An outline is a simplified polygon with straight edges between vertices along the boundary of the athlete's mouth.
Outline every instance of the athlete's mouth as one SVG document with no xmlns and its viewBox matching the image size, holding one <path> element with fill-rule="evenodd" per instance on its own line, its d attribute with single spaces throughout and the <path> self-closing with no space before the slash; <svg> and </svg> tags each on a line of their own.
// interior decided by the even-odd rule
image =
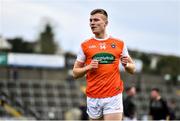
<svg viewBox="0 0 180 121">
<path fill-rule="evenodd" d="M 98 27 L 91 27 L 92 30 L 96 29 Z"/>
</svg>

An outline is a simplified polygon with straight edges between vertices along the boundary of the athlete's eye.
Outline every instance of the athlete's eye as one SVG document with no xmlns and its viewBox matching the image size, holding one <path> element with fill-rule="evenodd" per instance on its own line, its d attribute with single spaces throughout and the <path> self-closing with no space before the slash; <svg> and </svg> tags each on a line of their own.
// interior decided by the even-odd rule
<svg viewBox="0 0 180 121">
<path fill-rule="evenodd" d="M 90 22 L 96 22 L 100 20 L 97 18 L 93 18 L 95 19 L 90 19 Z"/>
<path fill-rule="evenodd" d="M 99 21 L 99 19 L 95 18 L 94 21 Z"/>
</svg>

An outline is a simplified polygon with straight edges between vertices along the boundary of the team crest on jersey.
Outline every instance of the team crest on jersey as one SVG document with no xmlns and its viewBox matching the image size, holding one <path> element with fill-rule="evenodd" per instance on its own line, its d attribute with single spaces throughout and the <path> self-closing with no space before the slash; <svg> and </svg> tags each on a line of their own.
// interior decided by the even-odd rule
<svg viewBox="0 0 180 121">
<path fill-rule="evenodd" d="M 104 49 L 105 51 L 106 47 L 106 43 L 101 43 L 99 44 L 100 48 L 100 49 Z"/>
<path fill-rule="evenodd" d="M 116 48 L 116 46 L 113 42 L 111 45 L 112 48 Z"/>
</svg>

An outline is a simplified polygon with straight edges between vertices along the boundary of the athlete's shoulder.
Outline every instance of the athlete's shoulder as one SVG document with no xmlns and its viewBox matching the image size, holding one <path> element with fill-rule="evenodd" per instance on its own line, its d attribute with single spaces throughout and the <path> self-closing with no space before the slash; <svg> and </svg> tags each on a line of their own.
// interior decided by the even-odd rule
<svg viewBox="0 0 180 121">
<path fill-rule="evenodd" d="M 118 43 L 120 43 L 124 44 L 124 41 L 122 39 L 110 36 L 110 39 Z"/>
<path fill-rule="evenodd" d="M 91 38 L 89 38 L 85 40 L 80 44 L 84 45 L 87 44 L 93 40 L 92 36 Z"/>
<path fill-rule="evenodd" d="M 90 38 L 85 40 L 81 43 L 81 47 L 83 50 L 84 51 L 88 50 L 89 47 L 92 43 L 93 38 Z"/>
</svg>

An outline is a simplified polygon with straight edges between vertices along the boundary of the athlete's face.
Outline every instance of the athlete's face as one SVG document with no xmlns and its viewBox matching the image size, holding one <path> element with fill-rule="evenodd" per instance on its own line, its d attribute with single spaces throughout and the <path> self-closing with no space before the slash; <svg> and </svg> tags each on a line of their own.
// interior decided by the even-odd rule
<svg viewBox="0 0 180 121">
<path fill-rule="evenodd" d="M 90 25 L 91 29 L 94 34 L 100 34 L 105 32 L 105 28 L 106 28 L 108 21 L 107 23 L 107 19 L 105 15 L 97 13 L 98 14 L 91 15 L 90 18 Z"/>
</svg>

